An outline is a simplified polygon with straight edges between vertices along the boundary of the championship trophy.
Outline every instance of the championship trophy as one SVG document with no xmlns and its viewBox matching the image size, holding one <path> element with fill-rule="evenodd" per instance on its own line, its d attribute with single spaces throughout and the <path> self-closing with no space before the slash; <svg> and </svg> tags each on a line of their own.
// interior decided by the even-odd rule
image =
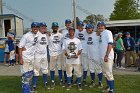
<svg viewBox="0 0 140 93">
<path fill-rule="evenodd" d="M 75 46 L 74 42 L 70 42 L 69 46 L 68 47 L 68 48 L 70 51 L 68 59 L 73 58 L 75 58 L 76 54 L 74 51 L 77 47 Z"/>
</svg>

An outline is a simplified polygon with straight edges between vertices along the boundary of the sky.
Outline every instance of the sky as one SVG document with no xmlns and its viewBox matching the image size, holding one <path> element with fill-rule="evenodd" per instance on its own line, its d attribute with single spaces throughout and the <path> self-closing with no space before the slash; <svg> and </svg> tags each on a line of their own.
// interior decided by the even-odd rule
<svg viewBox="0 0 140 93">
<path fill-rule="evenodd" d="M 7 6 L 10 7 L 15 10 L 21 13 L 25 16 L 26 16 L 31 19 L 32 19 L 37 22 L 47 22 L 45 23 L 49 26 L 47 27 L 50 28 L 52 23 L 53 22 L 57 22 L 59 23 L 59 27 L 62 27 L 66 24 L 64 23 L 66 19 L 70 19 L 73 20 L 73 8 L 72 1 L 74 0 L 3 0 L 3 13 L 6 14 L 14 14 L 18 16 L 22 18 L 22 16 L 18 14 L 15 14 L 16 13 L 12 11 L 7 8 Z M 109 18 L 110 15 L 114 9 L 114 6 L 115 0 L 76 0 L 76 4 L 81 6 L 83 9 L 87 10 L 93 14 L 100 14 L 104 16 L 105 18 Z M 84 20 L 88 15 L 81 11 L 82 10 L 76 9 L 76 16 L 80 18 L 80 20 Z M 24 20 L 24 27 L 26 28 L 30 28 L 31 21 L 25 18 L 23 18 Z"/>
</svg>

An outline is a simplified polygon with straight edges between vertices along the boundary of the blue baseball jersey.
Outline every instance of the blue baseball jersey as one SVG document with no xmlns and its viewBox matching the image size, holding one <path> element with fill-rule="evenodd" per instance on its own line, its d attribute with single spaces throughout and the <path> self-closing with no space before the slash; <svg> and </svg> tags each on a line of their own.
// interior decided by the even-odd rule
<svg viewBox="0 0 140 93">
<path fill-rule="evenodd" d="M 9 52 L 15 50 L 14 43 L 12 39 L 10 38 L 8 38 L 8 40 Z M 7 37 L 13 37 L 14 39 L 15 35 L 15 34 L 11 32 L 8 32 L 7 35 Z"/>
</svg>

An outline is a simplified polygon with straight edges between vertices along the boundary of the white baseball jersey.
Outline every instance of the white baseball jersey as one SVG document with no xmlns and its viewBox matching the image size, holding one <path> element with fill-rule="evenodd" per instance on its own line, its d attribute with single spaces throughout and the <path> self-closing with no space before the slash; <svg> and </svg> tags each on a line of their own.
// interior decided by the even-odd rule
<svg viewBox="0 0 140 93">
<path fill-rule="evenodd" d="M 35 36 L 37 35 L 35 34 L 30 31 L 31 32 L 29 32 L 24 35 L 23 36 L 21 39 L 18 47 L 21 48 L 25 47 L 26 50 L 24 51 L 22 51 L 22 58 L 25 59 L 34 59 L 35 47 L 36 42 L 37 44 L 37 38 L 39 38 Z"/>
<path fill-rule="evenodd" d="M 96 35 L 96 32 L 94 32 L 90 34 L 87 34 L 86 39 L 86 46 L 87 54 L 89 59 L 94 59 L 95 61 L 99 61 L 99 39 L 100 37 Z"/>
<path fill-rule="evenodd" d="M 109 43 L 113 43 L 113 39 L 112 32 L 108 30 L 103 30 L 105 31 L 101 32 L 100 37 L 100 42 L 99 46 L 100 52 L 100 57 L 103 58 L 105 57 L 107 49 L 107 47 Z M 114 59 L 114 53 L 113 48 L 112 48 L 108 57 L 110 59 Z"/>
<path fill-rule="evenodd" d="M 75 32 L 75 37 L 76 37 L 81 41 L 82 47 L 83 48 L 82 53 L 86 53 L 86 50 L 85 52 L 86 48 L 86 33 L 87 35 L 86 29 L 83 29 L 83 31 L 79 31 L 77 28 Z"/>
<path fill-rule="evenodd" d="M 42 33 L 38 31 L 37 35 L 38 37 L 37 43 L 36 46 L 36 52 L 34 53 L 41 54 L 45 54 L 47 57 L 47 48 L 48 42 L 48 38 L 46 34 L 42 34 Z M 37 57 L 39 57 L 38 55 Z"/>
<path fill-rule="evenodd" d="M 58 32 L 59 33 L 54 34 L 53 32 L 49 38 L 49 52 L 51 56 L 55 56 L 59 55 L 63 53 L 62 48 L 63 39 L 63 35 L 62 34 Z"/>
<path fill-rule="evenodd" d="M 63 38 L 65 39 L 69 38 L 69 34 L 67 29 L 63 30 L 62 29 Z"/>
<path fill-rule="evenodd" d="M 75 38 L 71 39 L 66 39 L 63 44 L 63 50 L 66 50 L 69 55 L 72 51 L 77 54 L 78 51 L 83 49 L 82 46 L 81 42 L 78 38 Z M 80 64 L 80 58 L 79 57 L 77 58 L 73 58 L 67 59 L 66 57 L 66 63 L 69 64 Z M 71 50 L 72 47 L 73 50 Z"/>
</svg>

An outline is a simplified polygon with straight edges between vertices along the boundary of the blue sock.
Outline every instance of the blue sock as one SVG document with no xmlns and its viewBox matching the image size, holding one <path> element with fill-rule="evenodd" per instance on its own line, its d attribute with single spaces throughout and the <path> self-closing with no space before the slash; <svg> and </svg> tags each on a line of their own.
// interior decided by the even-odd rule
<svg viewBox="0 0 140 93">
<path fill-rule="evenodd" d="M 64 71 L 64 76 L 66 82 L 67 80 L 67 76 L 66 71 Z"/>
<path fill-rule="evenodd" d="M 44 84 L 47 83 L 47 74 L 43 74 L 43 78 Z"/>
<path fill-rule="evenodd" d="M 90 75 L 93 82 L 95 79 L 95 73 L 90 73 Z"/>
<path fill-rule="evenodd" d="M 11 66 L 12 64 L 12 60 L 9 60 L 10 64 Z"/>
<path fill-rule="evenodd" d="M 50 71 L 51 79 L 53 82 L 54 80 L 54 76 L 55 72 L 54 71 Z"/>
<path fill-rule="evenodd" d="M 103 74 L 102 72 L 98 74 L 99 83 L 100 82 L 102 82 Z"/>
<path fill-rule="evenodd" d="M 87 71 L 83 71 L 83 80 L 86 80 L 87 75 Z"/>
<path fill-rule="evenodd" d="M 62 81 L 62 70 L 58 70 L 59 76 L 60 81 Z"/>
<path fill-rule="evenodd" d="M 36 87 L 38 78 L 38 76 L 33 76 L 33 87 Z"/>
<path fill-rule="evenodd" d="M 114 80 L 110 81 L 108 81 L 108 85 L 109 85 L 111 92 L 113 90 L 114 92 Z"/>
<path fill-rule="evenodd" d="M 109 83 L 106 77 L 106 82 L 108 87 L 109 85 Z"/>
<path fill-rule="evenodd" d="M 31 89 L 30 84 L 22 84 L 22 89 L 23 93 L 30 93 Z"/>
<path fill-rule="evenodd" d="M 81 84 L 81 77 L 77 77 L 77 84 Z"/>
<path fill-rule="evenodd" d="M 71 78 L 73 77 L 67 77 L 67 84 L 71 84 Z"/>
</svg>

